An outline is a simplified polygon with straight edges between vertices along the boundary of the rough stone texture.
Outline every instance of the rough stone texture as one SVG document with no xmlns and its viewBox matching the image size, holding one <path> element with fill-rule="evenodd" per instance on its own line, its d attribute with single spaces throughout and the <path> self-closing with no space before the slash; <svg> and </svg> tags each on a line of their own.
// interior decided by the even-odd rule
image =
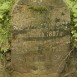
<svg viewBox="0 0 77 77">
<path fill-rule="evenodd" d="M 4 68 L 0 59 L 0 77 L 4 77 Z"/>
<path fill-rule="evenodd" d="M 15 7 L 12 13 L 12 18 L 11 23 L 13 27 L 12 30 L 12 39 L 11 48 L 12 52 L 11 55 L 11 59 L 12 65 L 14 69 L 14 71 L 12 76 L 15 77 L 40 77 L 59 77 L 59 73 L 61 73 L 64 68 L 65 60 L 66 57 L 70 51 L 70 24 L 69 26 L 70 20 L 70 13 L 67 7 L 63 1 L 61 0 L 20 0 L 16 6 Z"/>
<path fill-rule="evenodd" d="M 10 77 L 10 75 L 5 69 L 5 64 L 3 59 L 0 59 L 0 77 Z"/>
</svg>

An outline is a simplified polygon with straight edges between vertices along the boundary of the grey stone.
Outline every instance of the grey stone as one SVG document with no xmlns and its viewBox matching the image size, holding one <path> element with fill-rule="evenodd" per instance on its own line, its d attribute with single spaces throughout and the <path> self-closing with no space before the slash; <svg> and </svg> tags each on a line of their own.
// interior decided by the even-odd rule
<svg viewBox="0 0 77 77">
<path fill-rule="evenodd" d="M 11 57 L 11 61 L 15 71 L 18 72 L 29 74 L 32 74 L 32 76 L 33 77 L 39 77 L 37 76 L 33 76 L 33 75 L 37 75 L 35 74 L 42 76 L 42 75 L 46 75 L 46 77 L 52 77 L 48 75 L 50 74 L 57 73 L 57 74 L 61 73 L 64 67 L 65 61 L 66 56 L 69 54 L 70 50 L 70 12 L 69 10 L 63 1 L 64 0 L 20 0 L 13 10 L 12 13 L 11 23 L 12 25 L 12 34 L 11 51 L 12 49 Z M 56 76 L 52 76 L 55 77 L 59 77 L 58 75 Z M 26 76 L 21 76 L 24 77 Z M 29 77 L 31 77 L 30 75 Z"/>
</svg>

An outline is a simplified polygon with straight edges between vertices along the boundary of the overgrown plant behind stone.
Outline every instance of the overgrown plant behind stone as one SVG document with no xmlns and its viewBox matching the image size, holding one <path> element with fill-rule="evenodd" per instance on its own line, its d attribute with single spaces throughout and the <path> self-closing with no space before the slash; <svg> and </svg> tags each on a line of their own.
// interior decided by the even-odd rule
<svg viewBox="0 0 77 77">
<path fill-rule="evenodd" d="M 10 36 L 10 12 L 12 4 L 12 0 L 0 0 L 0 53 L 6 52 L 10 47 L 10 42 L 9 44 Z"/>
<path fill-rule="evenodd" d="M 68 6 L 70 10 L 71 16 L 71 30 L 72 38 L 72 42 L 73 46 L 77 48 L 77 0 L 65 0 L 65 1 Z"/>
</svg>

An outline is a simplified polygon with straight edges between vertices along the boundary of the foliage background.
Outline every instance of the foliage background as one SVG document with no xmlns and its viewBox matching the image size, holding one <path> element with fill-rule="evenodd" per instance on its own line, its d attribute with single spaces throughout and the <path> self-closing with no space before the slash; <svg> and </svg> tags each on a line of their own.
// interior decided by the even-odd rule
<svg viewBox="0 0 77 77">
<path fill-rule="evenodd" d="M 77 0 L 65 0 L 66 3 L 70 10 L 71 22 L 71 30 L 72 38 L 72 42 L 73 46 L 77 48 Z"/>
<path fill-rule="evenodd" d="M 9 50 L 10 47 L 10 41 L 9 43 L 10 37 L 10 13 L 14 0 L 0 0 L 0 50 L 6 52 L 8 48 Z"/>
</svg>

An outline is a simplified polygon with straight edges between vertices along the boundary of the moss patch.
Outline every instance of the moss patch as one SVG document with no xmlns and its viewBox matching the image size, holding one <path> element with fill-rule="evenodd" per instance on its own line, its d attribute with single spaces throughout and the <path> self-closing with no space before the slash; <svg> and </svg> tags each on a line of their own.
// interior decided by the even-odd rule
<svg viewBox="0 0 77 77">
<path fill-rule="evenodd" d="M 30 9 L 34 11 L 42 13 L 48 10 L 46 7 L 38 6 L 29 6 L 29 10 Z"/>
</svg>

